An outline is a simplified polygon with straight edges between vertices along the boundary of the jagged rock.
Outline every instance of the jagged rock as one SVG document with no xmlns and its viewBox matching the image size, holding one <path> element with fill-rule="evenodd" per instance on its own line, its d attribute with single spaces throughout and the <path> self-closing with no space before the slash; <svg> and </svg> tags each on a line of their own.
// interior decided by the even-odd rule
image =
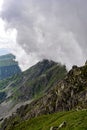
<svg viewBox="0 0 87 130">
<path fill-rule="evenodd" d="M 44 96 L 36 101 L 31 103 L 32 104 L 28 106 L 29 111 L 25 115 L 25 119 L 28 119 L 39 115 L 51 113 L 58 111 L 65 111 L 63 110 L 67 111 L 72 109 L 78 106 L 78 104 L 80 104 L 82 108 L 87 108 L 87 79 L 85 75 L 87 74 L 87 66 L 82 66 L 84 67 L 78 67 L 75 69 L 70 70 L 68 74 L 67 75 L 64 80 L 60 81 L 54 88 L 47 93 L 48 94 Z M 77 73 L 78 71 L 78 75 Z"/>
<path fill-rule="evenodd" d="M 29 69 L 25 71 L 8 78 L 0 81 L 0 90 L 5 90 L 0 92 L 0 103 L 6 102 L 5 103 L 5 105 L 0 105 L 0 116 L 6 116 L 10 113 L 7 112 L 10 110 L 10 106 L 11 108 L 10 116 L 11 114 L 13 114 L 11 113 L 22 105 L 26 104 L 27 100 L 29 104 L 33 99 L 34 99 L 44 94 L 45 92 L 45 94 L 61 79 L 63 79 L 67 73 L 66 67 L 65 66 L 60 64 L 53 61 L 46 60 L 42 60 L 42 61 L 37 63 L 33 66 L 29 68 Z M 39 109 L 36 114 L 37 117 L 40 112 Z M 20 112 L 22 115 L 22 117 L 24 113 L 20 111 Z M 45 110 L 42 110 L 43 114 Z M 32 116 L 36 115 L 32 113 Z M 50 111 L 52 111 L 50 106 Z M 23 111 L 27 110 L 25 109 L 25 107 Z M 14 108 L 12 107 L 11 106 L 14 106 Z M 22 110 L 22 107 L 21 108 Z M 13 111 L 12 110 L 13 108 Z"/>
<path fill-rule="evenodd" d="M 64 127 L 66 126 L 66 121 L 63 122 L 59 125 L 58 130 L 59 130 Z"/>
<path fill-rule="evenodd" d="M 77 69 L 78 68 L 75 64 L 72 68 L 73 69 Z"/>
<path fill-rule="evenodd" d="M 81 107 L 83 109 L 87 109 L 87 66 L 85 65 L 81 67 L 75 67 L 75 69 L 70 70 L 66 77 L 62 80 L 60 81 L 50 90 L 42 97 L 37 100 L 34 101 L 30 103 L 27 107 L 23 106 L 16 111 L 15 118 L 16 116 L 18 117 L 22 119 L 20 120 L 25 120 L 33 118 L 31 117 L 36 117 L 40 115 L 54 113 L 54 112 L 63 111 L 67 111 Z M 64 122 L 58 127 L 61 127 L 57 129 L 60 129 L 62 127 L 66 126 L 66 122 Z M 14 118 L 12 117 L 8 119 L 8 122 L 10 122 L 10 119 Z M 5 121 L 3 124 L 4 125 Z"/>
</svg>

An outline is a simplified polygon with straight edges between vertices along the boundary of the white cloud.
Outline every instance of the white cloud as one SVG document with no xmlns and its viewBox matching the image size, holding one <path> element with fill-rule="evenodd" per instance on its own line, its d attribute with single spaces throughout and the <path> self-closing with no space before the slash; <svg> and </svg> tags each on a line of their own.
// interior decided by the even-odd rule
<svg viewBox="0 0 87 130">
<path fill-rule="evenodd" d="M 21 47 L 21 46 L 18 45 L 16 41 L 16 39 L 17 31 L 14 29 L 10 29 L 6 30 L 5 26 L 5 22 L 1 19 L 0 20 L 0 49 L 2 53 L 0 53 L 1 54 L 3 54 L 3 51 L 5 53 L 9 52 L 7 53 L 12 53 L 16 55 L 17 56 L 17 60 L 19 61 L 20 66 L 22 69 L 23 70 L 24 70 L 30 66 L 28 65 L 33 65 L 31 64 L 33 63 L 29 64 L 29 61 L 25 58 L 27 58 L 27 54 L 25 52 Z"/>
<path fill-rule="evenodd" d="M 2 10 L 3 0 L 0 0 L 0 12 Z"/>
<path fill-rule="evenodd" d="M 28 55 L 19 44 L 18 45 L 16 41 L 17 31 L 14 29 L 7 29 L 6 31 L 5 23 L 1 18 L 0 21 L 0 48 L 1 52 L 0 55 L 6 53 L 14 53 L 12 54 L 16 55 L 16 60 L 19 61 L 19 64 L 22 70 L 28 69 L 30 67 L 28 66 L 32 66 L 36 61 L 37 63 L 37 57 L 34 56 L 36 55 Z"/>
<path fill-rule="evenodd" d="M 11 30 L 15 28 L 17 32 L 16 39 L 17 41 L 11 43 L 11 48 L 16 55 L 22 67 L 25 68 L 27 67 L 25 66 L 29 66 L 38 60 L 45 58 L 47 58 L 64 63 L 66 64 L 68 69 L 70 69 L 73 64 L 81 65 L 85 62 L 87 55 L 87 40 L 86 36 L 87 26 L 87 13 L 86 15 L 87 9 L 87 1 L 85 0 L 81 1 L 77 0 L 71 0 L 67 2 L 67 0 L 45 0 L 47 1 L 39 0 L 18 0 L 20 1 L 14 0 L 8 0 L 4 2 L 2 14 L 2 18 L 7 22 L 7 27 Z M 26 60 L 24 62 L 24 56 Z M 20 50 L 20 55 L 19 53 Z"/>
</svg>

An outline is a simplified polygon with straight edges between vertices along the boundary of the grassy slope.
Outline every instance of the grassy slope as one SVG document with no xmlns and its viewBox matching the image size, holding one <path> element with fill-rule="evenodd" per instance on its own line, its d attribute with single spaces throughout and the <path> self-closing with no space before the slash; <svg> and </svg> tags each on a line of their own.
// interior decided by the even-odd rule
<svg viewBox="0 0 87 130">
<path fill-rule="evenodd" d="M 66 127 L 61 129 L 64 130 L 87 130 L 87 110 L 82 110 L 84 111 L 77 111 L 61 112 L 49 115 L 46 115 L 31 119 L 32 120 L 28 120 L 19 124 L 20 125 L 16 125 L 14 128 L 14 126 L 9 129 L 9 126 L 7 130 L 50 130 L 50 127 L 53 126 L 58 126 L 64 121 L 68 122 L 67 123 Z M 14 119 L 15 121 L 17 120 L 15 119 Z"/>
<path fill-rule="evenodd" d="M 6 96 L 7 94 L 8 96 L 9 89 L 11 92 L 15 92 L 18 88 L 22 80 L 22 77 L 20 73 L 19 75 L 15 75 L 7 79 L 1 80 L 0 81 L 0 94 L 1 96 L 4 92 Z M 6 97 L 3 97 L 3 99 L 0 98 L 0 102 L 4 101 Z"/>
<path fill-rule="evenodd" d="M 24 72 L 20 73 L 22 74 L 16 75 L 14 76 L 4 80 L 0 80 L 0 93 L 1 91 L 0 95 L 4 93 L 3 92 L 7 95 L 9 94 L 9 89 L 11 93 L 11 94 L 9 98 L 10 99 L 14 101 L 12 102 L 16 102 L 20 100 L 21 101 L 26 100 L 26 97 L 28 97 L 28 99 L 33 98 L 39 97 L 41 95 L 53 86 L 53 84 L 54 84 L 59 80 L 64 78 L 66 74 L 67 73 L 66 68 L 64 65 L 58 64 L 52 61 L 44 60 L 41 62 L 39 62 L 35 65 L 30 68 Z M 3 100 L 0 99 L 1 102 L 7 97 L 3 98 Z"/>
</svg>

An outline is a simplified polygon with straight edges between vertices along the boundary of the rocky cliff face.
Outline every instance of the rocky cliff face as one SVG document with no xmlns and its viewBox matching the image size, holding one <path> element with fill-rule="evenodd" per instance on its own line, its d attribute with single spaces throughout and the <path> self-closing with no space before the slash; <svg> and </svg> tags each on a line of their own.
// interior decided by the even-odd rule
<svg viewBox="0 0 87 130">
<path fill-rule="evenodd" d="M 81 67 L 73 66 L 72 70 L 70 70 L 66 77 L 58 83 L 57 84 L 54 88 L 48 91 L 48 93 L 39 99 L 34 101 L 28 105 L 22 106 L 18 109 L 17 108 L 16 114 L 12 116 L 8 119 L 4 120 L 7 121 L 3 123 L 2 126 L 3 129 L 9 125 L 9 121 L 11 125 L 11 126 L 15 126 L 15 122 L 14 124 L 11 124 L 12 120 L 17 119 L 18 117 L 19 121 L 17 122 L 16 120 L 16 124 L 20 122 L 23 120 L 29 119 L 33 117 L 36 117 L 40 115 L 53 113 L 59 111 L 68 111 L 72 109 L 78 110 L 79 109 L 87 109 L 87 64 L 84 65 L 86 66 Z"/>
<path fill-rule="evenodd" d="M 44 59 L 46 60 L 44 60 L 40 62 L 39 62 L 35 65 L 25 72 L 24 73 L 25 81 L 21 86 L 18 91 L 19 92 L 18 99 L 19 100 L 23 101 L 32 99 L 32 97 L 36 98 L 43 95 L 45 93 L 55 84 L 60 80 L 64 78 L 67 73 L 66 67 L 65 66 L 60 64 L 53 61 L 51 61 Z"/>
<path fill-rule="evenodd" d="M 18 65 L 18 62 L 15 61 L 15 56 L 11 54 L 7 54 L 7 55 L 0 56 L 0 80 L 2 80 L 10 77 L 14 75 L 15 74 L 17 74 L 21 72 L 21 71 Z"/>
<path fill-rule="evenodd" d="M 42 114 L 46 114 L 51 113 L 58 111 L 62 111 L 74 109 L 83 109 L 83 108 L 87 109 L 87 65 L 86 65 L 82 67 L 79 67 L 73 66 L 72 70 L 70 71 L 69 72 L 65 78 L 63 79 L 65 80 L 60 81 L 54 88 L 47 93 L 47 95 L 46 95 L 37 101 L 32 103 L 30 104 L 32 105 L 22 107 L 22 109 L 17 110 L 17 113 L 21 116 L 26 119 L 37 116 Z M 20 110 L 22 110 L 25 109 L 24 114 L 26 116 L 22 116 L 23 114 L 22 112 L 22 115 Z M 28 112 L 25 111 L 28 110 Z"/>
<path fill-rule="evenodd" d="M 10 110 L 13 106 L 13 105 L 17 104 L 18 105 L 13 108 L 14 110 L 18 107 L 23 103 L 23 104 L 27 101 L 35 100 L 36 99 L 42 96 L 48 92 L 54 85 L 62 79 L 64 78 L 67 73 L 67 71 L 65 65 L 61 65 L 60 63 L 55 63 L 57 62 L 46 60 L 46 59 L 42 61 L 29 68 L 29 69 L 23 72 L 20 73 L 22 74 L 15 75 L 7 79 L 0 81 L 0 92 L 1 90 L 0 97 L 0 117 L 4 117 L 8 115 L 9 113 L 13 112 L 12 108 L 10 112 Z M 3 97 L 1 99 L 1 97 L 3 93 Z"/>
</svg>

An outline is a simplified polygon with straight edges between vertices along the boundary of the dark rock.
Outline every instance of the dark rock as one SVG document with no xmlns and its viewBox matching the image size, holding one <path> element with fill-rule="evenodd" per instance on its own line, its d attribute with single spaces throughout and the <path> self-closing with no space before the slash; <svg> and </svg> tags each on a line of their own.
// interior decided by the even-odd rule
<svg viewBox="0 0 87 130">
<path fill-rule="evenodd" d="M 87 69 L 86 66 L 82 66 L 84 67 L 79 67 L 75 69 L 72 69 L 67 75 L 64 80 L 60 81 L 54 88 L 47 93 L 48 94 L 44 96 L 36 101 L 31 103 L 28 107 L 27 106 L 26 112 L 28 108 L 29 111 L 25 114 L 25 117 L 23 118 L 27 119 L 32 118 L 32 117 L 44 114 L 53 113 L 57 111 L 68 111 L 74 108 L 78 108 L 76 107 L 80 105 L 78 104 L 80 104 L 82 108 L 87 108 L 87 77 L 85 76 L 86 72 L 85 70 Z M 70 73 L 71 72 L 73 73 Z"/>
<path fill-rule="evenodd" d="M 87 65 L 87 61 L 86 59 L 85 65 Z"/>
<path fill-rule="evenodd" d="M 3 121 L 3 118 L 0 118 L 0 122 Z"/>
<path fill-rule="evenodd" d="M 52 130 L 58 130 L 58 127 L 57 126 L 53 126 L 49 129 Z"/>
<path fill-rule="evenodd" d="M 52 88 L 42 97 L 36 100 L 35 100 L 25 107 L 26 106 L 23 106 L 17 110 L 15 117 L 18 117 L 22 119 L 20 120 L 24 120 L 31 119 L 31 118 L 39 116 L 39 115 L 48 114 L 60 111 L 68 111 L 74 109 L 76 110 L 76 108 L 87 109 L 87 67 L 86 65 L 81 67 L 76 67 L 69 71 L 69 72 L 66 77 L 62 80 L 56 83 L 56 85 Z M 61 129 L 61 128 L 66 126 L 66 122 L 61 123 L 57 129 Z M 14 117 L 12 117 L 8 119 L 8 123 L 12 118 Z M 5 121 L 3 124 L 3 126 L 5 122 L 6 123 Z"/>
</svg>

